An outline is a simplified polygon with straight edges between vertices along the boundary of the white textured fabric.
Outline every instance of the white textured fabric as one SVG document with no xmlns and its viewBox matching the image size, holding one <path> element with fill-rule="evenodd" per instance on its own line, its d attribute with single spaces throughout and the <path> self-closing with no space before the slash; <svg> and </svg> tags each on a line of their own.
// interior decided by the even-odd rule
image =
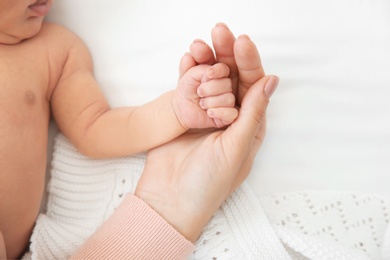
<svg viewBox="0 0 390 260">
<path fill-rule="evenodd" d="M 144 155 L 140 154 L 132 157 L 107 160 L 92 160 L 77 152 L 73 146 L 60 133 L 55 142 L 55 149 L 53 155 L 51 177 L 47 187 L 48 199 L 46 213 L 39 216 L 31 241 L 31 250 L 34 259 L 67 259 L 102 223 L 114 210 L 120 203 L 125 193 L 133 191 L 144 165 Z"/>
<path fill-rule="evenodd" d="M 374 195 L 342 192 L 322 192 L 314 191 L 277 194 L 262 197 L 259 201 L 245 182 L 223 205 L 210 222 L 197 242 L 192 259 L 346 259 L 381 259 L 381 251 L 383 255 L 390 246 L 388 239 L 384 245 L 385 230 L 389 225 L 389 206 L 385 200 Z M 132 192 L 143 169 L 145 156 L 142 154 L 126 158 L 103 160 L 92 160 L 80 154 L 68 141 L 65 137 L 60 134 L 56 137 L 52 166 L 52 173 L 48 188 L 48 197 L 47 212 L 39 216 L 31 241 L 31 254 L 25 256 L 35 259 L 67 259 L 118 206 L 126 192 Z"/>
<path fill-rule="evenodd" d="M 381 251 L 382 259 L 385 260 L 390 260 L 390 225 L 388 225 L 387 229 L 384 236 L 384 241 L 382 247 L 382 253 Z"/>
</svg>

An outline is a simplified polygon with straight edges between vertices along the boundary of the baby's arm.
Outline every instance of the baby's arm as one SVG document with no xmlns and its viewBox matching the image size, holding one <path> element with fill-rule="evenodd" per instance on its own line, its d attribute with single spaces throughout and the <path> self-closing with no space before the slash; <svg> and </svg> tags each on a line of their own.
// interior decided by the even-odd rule
<svg viewBox="0 0 390 260">
<path fill-rule="evenodd" d="M 126 107 L 111 109 L 93 75 L 93 68 L 91 56 L 85 44 L 76 36 L 68 31 L 61 33 L 56 42 L 52 43 L 64 46 L 66 57 L 58 82 L 52 91 L 50 97 L 52 113 L 60 129 L 82 153 L 95 158 L 122 156 L 141 152 L 160 145 L 179 136 L 193 126 L 189 123 L 197 122 L 197 128 L 219 127 L 227 124 L 225 118 L 218 115 L 215 121 L 208 116 L 206 111 L 199 106 L 200 98 L 193 107 L 202 112 L 201 117 L 188 119 L 186 107 L 177 102 L 184 100 L 182 94 L 188 90 L 182 88 L 180 84 L 187 86 L 183 76 L 179 83 L 179 87 L 162 95 L 156 99 L 144 105 L 136 107 Z M 204 74 L 205 68 L 200 66 L 193 68 L 199 76 Z M 211 99 L 202 105 L 209 109 Z M 222 118 L 225 123 L 219 123 L 217 118 Z M 208 86 L 217 80 L 212 80 Z M 210 110 L 209 114 L 216 114 Z"/>
<path fill-rule="evenodd" d="M 66 32 L 61 35 L 53 44 L 65 45 L 67 56 L 66 61 L 63 66 L 62 73 L 56 86 L 51 95 L 51 106 L 53 115 L 60 129 L 77 147 L 80 151 L 89 156 L 101 158 L 127 155 L 144 151 L 162 144 L 178 136 L 187 130 L 178 120 L 172 105 L 173 96 L 175 91 L 171 91 L 142 106 L 136 107 L 126 107 L 111 109 L 93 76 L 93 67 L 89 51 L 82 41 L 70 32 Z"/>
</svg>

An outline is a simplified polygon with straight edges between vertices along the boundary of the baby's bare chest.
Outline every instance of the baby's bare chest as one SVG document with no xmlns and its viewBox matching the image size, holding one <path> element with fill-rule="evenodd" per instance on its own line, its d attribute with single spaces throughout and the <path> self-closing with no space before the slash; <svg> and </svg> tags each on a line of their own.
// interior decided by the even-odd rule
<svg viewBox="0 0 390 260">
<path fill-rule="evenodd" d="M 0 46 L 0 125 L 6 123 L 11 126 L 21 126 L 23 122 L 28 123 L 29 120 L 48 117 L 48 100 L 47 95 L 50 78 L 50 72 L 48 58 L 44 51 L 39 48 L 35 50 L 28 48 L 4 48 Z"/>
<path fill-rule="evenodd" d="M 49 58 L 42 49 L 20 48 L 9 48 L 0 45 L 0 172 L 12 175 L 18 175 L 25 172 L 29 168 L 33 172 L 44 172 L 48 126 L 50 115 L 50 104 L 47 97 L 47 93 L 51 75 L 50 74 Z"/>
<path fill-rule="evenodd" d="M 37 50 L 35 54 L 28 49 L 13 49 L 0 46 L 0 174 L 0 182 L 9 184 L 1 186 L 0 191 L 1 200 L 0 205 L 1 212 L 11 212 L 7 214 L 0 214 L 2 223 L 12 223 L 11 219 L 15 217 L 15 213 L 23 209 L 22 205 L 16 205 L 10 209 L 7 205 L 12 205 L 8 200 L 23 201 L 32 208 L 31 212 L 20 214 L 25 216 L 21 221 L 24 225 L 23 229 L 30 225 L 36 216 L 36 209 L 39 208 L 40 200 L 43 189 L 43 177 L 45 172 L 48 129 L 50 114 L 50 106 L 47 96 L 47 92 L 50 80 L 48 58 L 43 51 Z M 37 187 L 32 190 L 25 187 Z M 15 231 L 20 230 L 15 227 Z"/>
<path fill-rule="evenodd" d="M 42 33 L 34 38 L 15 45 L 0 45 L 0 172 L 6 172 L 9 174 L 18 174 L 24 172 L 27 168 L 31 172 L 44 172 L 48 133 L 48 127 L 50 116 L 50 96 L 53 89 L 59 78 L 64 60 L 65 55 L 56 55 L 61 52 L 61 45 L 58 47 L 50 47 L 57 45 L 52 44 L 51 38 Z"/>
</svg>

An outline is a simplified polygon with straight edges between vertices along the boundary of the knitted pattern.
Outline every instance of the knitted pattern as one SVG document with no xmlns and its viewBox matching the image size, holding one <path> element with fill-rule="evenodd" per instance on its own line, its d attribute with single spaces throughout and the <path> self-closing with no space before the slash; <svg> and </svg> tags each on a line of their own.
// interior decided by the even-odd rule
<svg viewBox="0 0 390 260">
<path fill-rule="evenodd" d="M 364 194 L 345 192 L 334 192 L 313 191 L 309 192 L 300 192 L 284 194 L 275 194 L 272 196 L 261 198 L 261 203 L 268 216 L 272 217 L 272 222 L 278 235 L 285 244 L 311 259 L 320 259 L 318 255 L 324 255 L 329 254 L 328 259 L 341 259 L 343 255 L 345 259 L 364 259 L 363 255 L 371 259 L 380 259 L 381 255 L 381 247 L 383 243 L 384 232 L 389 222 L 389 207 L 385 200 L 377 196 Z M 359 252 L 363 256 L 359 258 L 359 255 L 353 252 Z"/>
<path fill-rule="evenodd" d="M 93 160 L 79 153 L 76 149 L 63 135 L 59 134 L 56 138 L 54 148 L 51 175 L 47 190 L 49 194 L 46 214 L 41 214 L 38 219 L 31 240 L 31 250 L 33 254 L 33 259 L 68 259 L 86 240 L 112 213 L 122 200 L 125 193 L 134 191 L 137 182 L 144 165 L 145 155 L 141 154 L 130 157 L 106 160 Z"/>
<path fill-rule="evenodd" d="M 265 196 L 259 200 L 252 192 L 245 182 L 236 192 L 231 195 L 213 217 L 196 244 L 196 248 L 190 259 L 390 259 L 389 204 L 382 198 L 372 195 L 342 192 L 298 192 Z M 144 154 L 124 158 L 104 160 L 93 160 L 81 155 L 65 137 L 60 134 L 56 137 L 53 157 L 51 177 L 48 187 L 48 201 L 46 213 L 39 216 L 31 241 L 31 253 L 24 258 L 41 259 L 68 259 L 85 241 L 112 213 L 122 200 L 125 193 L 133 192 L 143 168 L 145 159 Z"/>
</svg>

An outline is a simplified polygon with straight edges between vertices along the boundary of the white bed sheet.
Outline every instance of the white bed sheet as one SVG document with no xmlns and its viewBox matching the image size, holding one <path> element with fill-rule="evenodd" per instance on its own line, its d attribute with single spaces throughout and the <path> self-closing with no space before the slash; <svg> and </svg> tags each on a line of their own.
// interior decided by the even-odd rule
<svg viewBox="0 0 390 260">
<path fill-rule="evenodd" d="M 321 189 L 373 192 L 390 199 L 390 2 L 386 0 L 330 0 L 326 1 L 316 0 L 241 0 L 186 1 L 180 0 L 119 0 L 113 1 L 91 0 L 56 0 L 48 20 L 62 24 L 74 31 L 87 43 L 94 59 L 96 76 L 112 106 L 142 104 L 175 87 L 179 60 L 194 38 L 202 38 L 210 43 L 210 30 L 216 22 L 225 21 L 235 34 L 248 33 L 259 47 L 266 72 L 279 75 L 282 81 L 269 106 L 267 139 L 257 157 L 248 182 L 258 196 L 272 192 Z"/>
</svg>

